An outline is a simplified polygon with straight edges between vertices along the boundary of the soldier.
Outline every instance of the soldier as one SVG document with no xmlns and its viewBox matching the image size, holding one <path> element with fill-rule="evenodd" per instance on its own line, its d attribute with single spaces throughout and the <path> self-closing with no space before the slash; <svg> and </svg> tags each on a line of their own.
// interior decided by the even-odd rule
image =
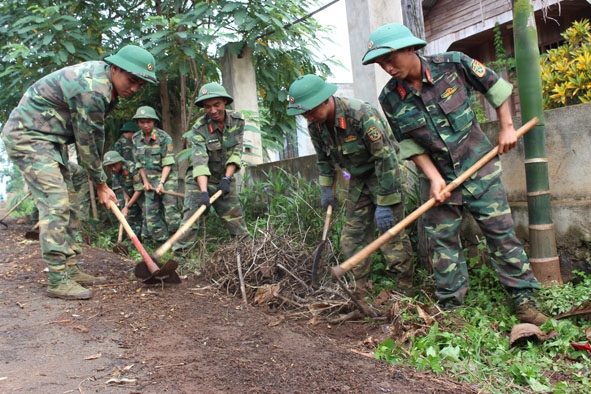
<svg viewBox="0 0 591 394">
<path fill-rule="evenodd" d="M 163 193 L 163 190 L 176 191 L 178 187 L 175 161 L 173 151 L 172 139 L 165 131 L 155 127 L 155 123 L 159 118 L 153 108 L 148 106 L 143 106 L 138 108 L 133 118 L 137 120 L 140 130 L 135 133 L 132 138 L 133 144 L 133 156 L 143 182 L 144 198 L 144 210 L 145 230 L 144 237 L 150 238 L 157 243 L 163 243 L 178 230 L 180 219 L 177 197 Z"/>
<path fill-rule="evenodd" d="M 540 288 L 521 244 L 515 235 L 511 213 L 501 179 L 501 166 L 498 155 L 452 193 L 442 193 L 442 189 L 494 147 L 481 130 L 471 106 L 471 89 L 479 90 L 496 109 L 501 128 L 497 141 L 500 155 L 517 146 L 517 139 L 508 102 L 513 86 L 478 61 L 458 52 L 453 52 L 421 57 L 414 51 L 425 46 L 427 42 L 415 37 L 404 25 L 392 23 L 380 27 L 371 33 L 367 50 L 362 61 L 364 65 L 378 63 L 392 78 L 381 91 L 379 100 L 395 135 L 400 143 L 401 157 L 412 160 L 430 181 L 430 194 L 436 201 L 436 206 L 424 215 L 425 228 L 433 249 L 433 257 L 438 299 L 445 308 L 452 309 L 461 305 L 468 290 L 468 271 L 459 236 L 464 207 L 471 212 L 486 237 L 493 267 L 500 281 L 512 297 L 518 319 L 525 323 L 543 324 L 548 318 L 536 308 L 533 291 Z"/>
<path fill-rule="evenodd" d="M 67 144 L 75 140 L 79 159 L 95 183 L 99 202 L 109 208 L 110 201 L 116 201 L 115 195 L 106 183 L 107 177 L 102 166 L 102 155 L 104 147 L 104 118 L 118 103 L 119 97 L 126 98 L 137 92 L 147 82 L 158 83 L 154 72 L 154 58 L 148 51 L 133 45 L 127 45 L 103 61 L 90 61 L 63 68 L 40 79 L 27 90 L 18 105 L 12 112 L 2 131 L 2 138 L 8 154 L 22 173 L 29 188 L 33 193 L 40 216 L 40 239 L 43 259 L 49 266 L 48 296 L 69 299 L 89 299 L 93 293 L 80 285 L 94 283 L 105 279 L 86 274 L 79 268 L 73 226 L 68 184 L 72 178 L 68 166 Z"/>
<path fill-rule="evenodd" d="M 134 133 L 140 130 L 137 122 L 133 121 L 129 121 L 124 123 L 120 130 L 121 134 L 120 138 L 113 144 L 112 149 L 120 154 L 125 160 L 129 161 L 133 161 L 133 146 L 132 137 Z"/>
<path fill-rule="evenodd" d="M 139 237 L 142 232 L 142 227 L 143 217 L 142 213 L 143 201 L 143 183 L 140 175 L 134 163 L 130 160 L 126 160 L 116 151 L 109 151 L 104 155 L 103 165 L 111 170 L 113 174 L 113 183 L 119 184 L 123 200 L 118 202 L 123 206 L 122 213 L 135 234 Z"/>
<path fill-rule="evenodd" d="M 373 240 L 375 233 L 374 219 L 381 234 L 395 225 L 404 215 L 404 197 L 399 179 L 399 167 L 394 143 L 388 126 L 376 109 L 369 104 L 355 99 L 333 96 L 338 88 L 315 75 L 304 75 L 293 82 L 289 90 L 288 115 L 303 115 L 308 122 L 308 130 L 317 155 L 317 164 L 320 174 L 319 181 L 321 188 L 321 204 L 324 210 L 330 205 L 336 208 L 336 201 L 332 191 L 335 175 L 335 166 L 339 166 L 350 174 L 346 223 L 341 234 L 342 251 L 346 258 L 353 256 Z M 407 234 L 402 232 L 381 247 L 389 271 L 397 282 L 398 289 L 407 294 L 412 294 L 414 269 L 412 248 Z M 369 259 L 352 270 L 355 277 L 363 285 L 372 268 Z"/>
<path fill-rule="evenodd" d="M 226 91 L 222 85 L 215 83 L 208 83 L 201 88 L 195 104 L 205 110 L 205 114 L 197 120 L 192 129 L 184 135 L 191 144 L 192 156 L 185 178 L 186 188 L 183 223 L 187 221 L 202 204 L 210 209 L 210 194 L 214 194 L 218 190 L 222 190 L 222 198 L 219 198 L 212 204 L 222 223 L 232 237 L 241 236 L 247 234 L 241 202 L 232 185 L 233 176 L 242 166 L 243 137 L 245 122 L 240 112 L 228 110 L 226 106 L 232 103 L 233 99 Z M 185 256 L 196 240 L 196 224 L 188 231 L 182 242 L 178 243 L 172 248 L 176 256 Z"/>
</svg>

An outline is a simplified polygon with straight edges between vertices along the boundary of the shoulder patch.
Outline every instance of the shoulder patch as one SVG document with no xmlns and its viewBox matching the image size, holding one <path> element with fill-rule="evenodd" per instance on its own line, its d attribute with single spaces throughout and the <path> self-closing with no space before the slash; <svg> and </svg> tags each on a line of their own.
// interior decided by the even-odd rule
<svg viewBox="0 0 591 394">
<path fill-rule="evenodd" d="M 486 72 L 486 67 L 481 63 L 477 60 L 473 60 L 471 68 L 473 73 L 480 78 L 482 78 Z"/>
<path fill-rule="evenodd" d="M 172 153 L 173 151 L 173 144 L 167 144 L 167 153 Z"/>
<path fill-rule="evenodd" d="M 367 135 L 370 140 L 370 141 L 375 142 L 381 139 L 382 138 L 382 134 L 380 130 L 376 127 L 378 126 L 371 126 L 366 132 Z"/>
</svg>

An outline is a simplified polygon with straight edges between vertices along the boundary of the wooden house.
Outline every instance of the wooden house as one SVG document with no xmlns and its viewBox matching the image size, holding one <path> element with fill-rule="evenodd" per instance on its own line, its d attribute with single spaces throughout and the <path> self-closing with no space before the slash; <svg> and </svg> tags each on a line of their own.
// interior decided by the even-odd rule
<svg viewBox="0 0 591 394">
<path fill-rule="evenodd" d="M 460 51 L 485 63 L 496 60 L 494 40 L 495 34 L 495 26 L 498 24 L 507 56 L 514 56 L 512 18 L 512 0 L 422 0 L 423 9 L 425 38 L 428 43 L 424 50 L 424 54 L 429 54 L 450 51 Z M 591 0 L 535 0 L 534 6 L 540 54 L 563 43 L 561 33 L 571 26 L 572 22 L 586 18 L 591 20 Z M 513 97 L 513 111 L 516 116 L 520 114 L 517 93 Z M 485 106 L 486 116 L 491 120 L 496 119 L 496 115 L 490 107 Z"/>
</svg>

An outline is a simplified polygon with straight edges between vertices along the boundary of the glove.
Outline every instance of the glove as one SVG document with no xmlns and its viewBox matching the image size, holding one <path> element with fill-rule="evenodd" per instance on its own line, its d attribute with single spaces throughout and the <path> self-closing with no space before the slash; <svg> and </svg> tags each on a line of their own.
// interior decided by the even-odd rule
<svg viewBox="0 0 591 394">
<path fill-rule="evenodd" d="M 395 221 L 394 221 L 392 208 L 389 206 L 377 206 L 375 213 L 375 218 L 377 226 L 381 235 L 391 228 L 395 226 Z"/>
<path fill-rule="evenodd" d="M 330 204 L 335 210 L 337 206 L 336 200 L 333 194 L 331 187 L 326 186 L 322 186 L 324 187 L 321 187 L 321 205 L 324 210 L 326 210 Z"/>
<path fill-rule="evenodd" d="M 219 183 L 217 187 L 217 190 L 221 190 L 222 191 L 222 195 L 224 196 L 230 193 L 230 184 L 232 180 L 232 178 L 228 176 L 224 176 Z"/>
<path fill-rule="evenodd" d="M 209 210 L 211 205 L 209 199 L 210 201 L 210 197 L 208 192 L 207 191 L 203 191 L 202 193 L 201 191 L 201 196 L 199 201 L 198 208 L 200 208 L 203 204 L 206 208 L 204 212 L 205 213 L 207 213 Z"/>
</svg>

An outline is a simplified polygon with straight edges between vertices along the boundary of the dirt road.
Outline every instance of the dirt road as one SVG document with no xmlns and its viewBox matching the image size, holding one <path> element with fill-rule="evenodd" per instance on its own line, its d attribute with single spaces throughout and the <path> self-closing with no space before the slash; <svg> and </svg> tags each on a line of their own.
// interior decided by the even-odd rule
<svg viewBox="0 0 591 394">
<path fill-rule="evenodd" d="M 88 301 L 67 301 L 45 297 L 46 275 L 38 241 L 29 241 L 22 236 L 31 226 L 8 219 L 9 228 L 0 228 L 0 393 L 451 393 L 476 393 L 475 387 L 457 384 L 451 377 L 440 377 L 406 368 L 395 367 L 372 358 L 374 345 L 385 338 L 379 325 L 351 322 L 336 326 L 321 324 L 312 327 L 306 319 L 297 319 L 254 306 L 244 306 L 242 300 L 222 294 L 191 276 L 178 285 L 145 287 L 130 278 L 135 262 L 104 250 L 85 246 L 82 261 L 85 271 L 108 276 L 108 284 L 93 287 L 94 297 Z"/>
</svg>

